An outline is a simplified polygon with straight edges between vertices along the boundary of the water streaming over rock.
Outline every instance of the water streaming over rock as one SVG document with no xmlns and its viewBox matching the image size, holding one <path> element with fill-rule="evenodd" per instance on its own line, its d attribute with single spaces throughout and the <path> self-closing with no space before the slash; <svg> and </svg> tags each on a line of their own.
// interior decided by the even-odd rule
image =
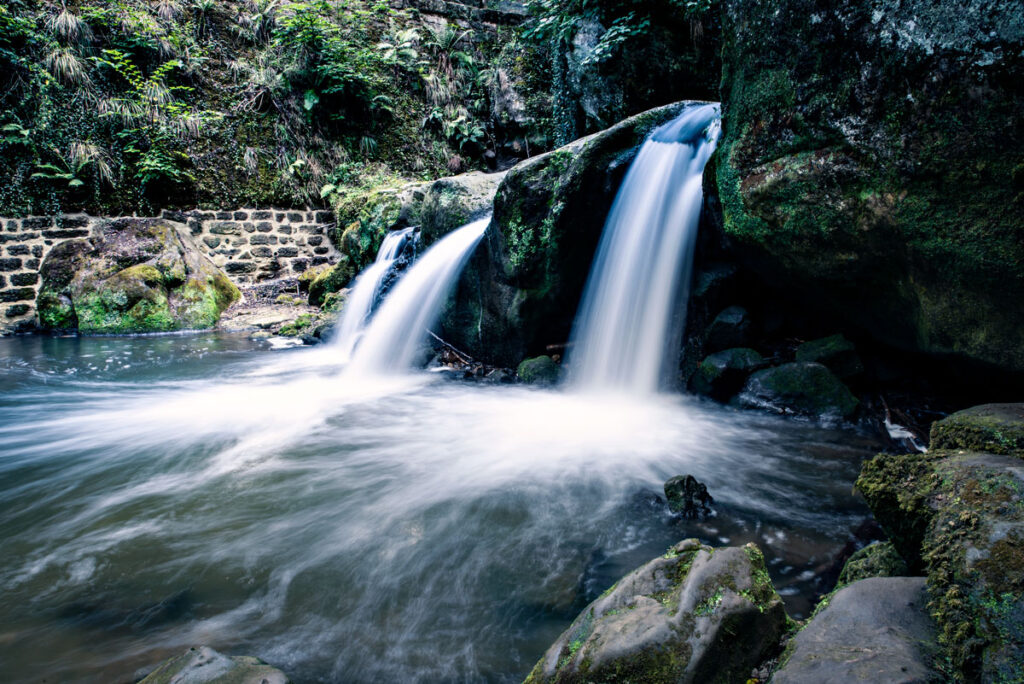
<svg viewBox="0 0 1024 684">
<path fill-rule="evenodd" d="M 457 229 L 432 246 L 408 271 L 389 293 L 370 323 L 347 370 L 348 374 L 375 375 L 405 371 L 411 367 L 427 330 L 440 315 L 444 300 L 469 257 L 490 223 L 490 215 Z"/>
<path fill-rule="evenodd" d="M 573 347 L 569 359 L 570 384 L 582 391 L 612 391 L 642 394 L 656 391 L 665 375 L 668 348 L 678 341 L 684 322 L 686 291 L 690 283 L 693 254 L 703 199 L 702 176 L 706 162 L 714 150 L 719 132 L 720 105 L 696 104 L 686 108 L 675 120 L 655 130 L 642 146 L 625 179 L 608 216 L 573 332 Z"/>
<path fill-rule="evenodd" d="M 386 275 L 406 248 L 415 237 L 416 228 L 410 227 L 388 233 L 383 240 L 374 263 L 365 269 L 356 279 L 345 305 L 339 321 L 337 335 L 334 343 L 340 350 L 343 362 L 350 360 L 354 351 L 366 328 Z"/>
</svg>

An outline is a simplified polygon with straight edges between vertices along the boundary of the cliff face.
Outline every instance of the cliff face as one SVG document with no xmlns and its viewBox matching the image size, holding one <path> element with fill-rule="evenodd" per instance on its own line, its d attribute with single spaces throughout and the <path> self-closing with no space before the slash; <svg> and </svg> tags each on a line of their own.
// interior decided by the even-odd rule
<svg viewBox="0 0 1024 684">
<path fill-rule="evenodd" d="M 766 3 L 730 0 L 724 4 L 723 99 L 724 133 L 717 165 L 717 183 L 724 215 L 724 231 L 740 261 L 810 314 L 894 347 L 934 354 L 949 354 L 1007 371 L 1024 372 L 1024 172 L 1019 151 L 1024 147 L 1024 3 L 977 0 L 956 6 L 912 0 L 875 2 L 800 0 Z"/>
</svg>

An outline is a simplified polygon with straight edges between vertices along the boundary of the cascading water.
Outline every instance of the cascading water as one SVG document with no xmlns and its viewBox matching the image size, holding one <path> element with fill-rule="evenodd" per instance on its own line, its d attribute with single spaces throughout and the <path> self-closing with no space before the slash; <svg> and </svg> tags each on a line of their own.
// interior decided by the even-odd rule
<svg viewBox="0 0 1024 684">
<path fill-rule="evenodd" d="M 405 371 L 412 365 L 427 330 L 440 314 L 444 299 L 472 251 L 478 243 L 490 223 L 490 215 L 457 229 L 432 246 L 397 283 L 374 316 L 358 347 L 347 372 L 351 374 L 375 375 Z"/>
<path fill-rule="evenodd" d="M 366 327 L 385 276 L 401 255 L 418 229 L 410 227 L 388 233 L 383 240 L 374 263 L 365 269 L 356 279 L 352 290 L 347 300 L 339 322 L 335 344 L 340 349 L 342 360 L 347 362 L 351 357 Z"/>
<path fill-rule="evenodd" d="M 685 318 L 677 312 L 677 302 L 686 300 L 703 197 L 702 176 L 705 165 L 714 150 L 719 134 L 720 106 L 716 104 L 697 104 L 687 107 L 677 119 L 655 130 L 642 146 L 625 179 L 608 216 L 573 332 L 573 346 L 569 358 L 570 383 L 580 391 L 655 392 L 665 374 L 666 351 L 682 330 Z"/>
</svg>

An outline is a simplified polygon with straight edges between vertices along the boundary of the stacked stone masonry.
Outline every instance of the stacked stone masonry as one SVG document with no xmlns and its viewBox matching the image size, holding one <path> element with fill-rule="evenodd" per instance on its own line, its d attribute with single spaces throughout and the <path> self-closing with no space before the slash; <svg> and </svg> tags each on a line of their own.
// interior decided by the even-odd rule
<svg viewBox="0 0 1024 684">
<path fill-rule="evenodd" d="M 163 211 L 161 217 L 186 225 L 197 246 L 241 288 L 261 281 L 296 276 L 312 266 L 335 263 L 340 255 L 328 238 L 327 228 L 334 222 L 330 211 L 237 209 L 232 211 Z M 52 217 L 0 218 L 0 335 L 35 330 L 35 301 L 40 281 L 39 268 L 53 246 L 67 239 L 91 238 L 97 225 L 106 219 L 77 214 Z"/>
</svg>

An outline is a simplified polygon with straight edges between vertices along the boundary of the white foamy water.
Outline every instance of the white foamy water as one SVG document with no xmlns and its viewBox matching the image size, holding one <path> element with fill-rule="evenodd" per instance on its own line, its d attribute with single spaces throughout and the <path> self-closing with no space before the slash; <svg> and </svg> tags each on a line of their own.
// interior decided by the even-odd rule
<svg viewBox="0 0 1024 684">
<path fill-rule="evenodd" d="M 373 318 L 347 372 L 353 374 L 374 375 L 407 371 L 413 364 L 430 327 L 439 316 L 445 300 L 469 257 L 490 224 L 490 215 L 464 226 L 450 233 L 429 248 L 402 277 L 388 295 Z"/>
<path fill-rule="evenodd" d="M 339 321 L 334 344 L 339 351 L 339 361 L 343 363 L 349 361 L 368 323 L 385 275 L 391 269 L 418 229 L 410 227 L 388 233 L 383 239 L 374 263 L 365 269 L 356 279 L 345 303 Z"/>
<path fill-rule="evenodd" d="M 643 145 L 631 166 L 609 213 L 573 331 L 573 345 L 568 358 L 570 383 L 580 391 L 608 391 L 644 394 L 658 390 L 675 358 L 666 351 L 679 346 L 703 198 L 702 173 L 718 139 L 720 107 L 714 103 L 687 107 L 678 118 L 656 130 Z"/>
<path fill-rule="evenodd" d="M 815 578 L 866 512 L 850 490 L 861 460 L 875 448 L 856 435 L 728 410 L 670 394 L 628 399 L 448 382 L 431 375 L 351 376 L 314 365 L 319 349 L 267 350 L 234 335 L 195 337 L 0 340 L 0 611 L 0 660 L 5 682 L 131 681 L 137 670 L 200 642 L 230 653 L 260 655 L 300 682 L 518 682 L 581 608 L 625 573 L 687 536 L 734 544 L 756 541 L 765 549 L 773 577 L 798 615 L 815 591 Z M 705 481 L 716 500 L 717 517 L 701 523 L 675 520 L 658 499 L 664 479 L 684 472 Z"/>
</svg>

